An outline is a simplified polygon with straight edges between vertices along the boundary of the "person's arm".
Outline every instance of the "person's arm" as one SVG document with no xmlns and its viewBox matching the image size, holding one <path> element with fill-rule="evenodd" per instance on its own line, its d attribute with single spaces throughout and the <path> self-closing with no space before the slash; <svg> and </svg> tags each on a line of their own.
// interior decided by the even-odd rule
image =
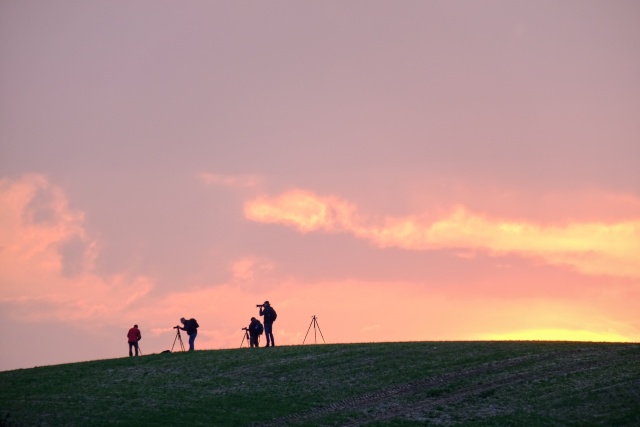
<svg viewBox="0 0 640 427">
<path fill-rule="evenodd" d="M 138 329 L 137 336 L 137 341 L 141 340 L 141 333 Z"/>
</svg>

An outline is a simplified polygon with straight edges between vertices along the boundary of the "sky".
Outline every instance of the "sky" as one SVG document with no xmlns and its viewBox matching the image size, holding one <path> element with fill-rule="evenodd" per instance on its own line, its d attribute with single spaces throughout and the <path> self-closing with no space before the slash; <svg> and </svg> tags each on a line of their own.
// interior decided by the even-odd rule
<svg viewBox="0 0 640 427">
<path fill-rule="evenodd" d="M 0 1 L 0 370 L 128 356 L 126 333 L 135 323 L 141 327 L 143 355 L 171 349 L 180 317 L 196 318 L 200 326 L 195 349 L 238 348 L 257 305 L 268 299 L 279 314 L 274 327 L 275 345 L 438 340 L 517 340 L 640 341 L 640 49 L 640 3 L 632 1 L 269 1 L 58 1 Z"/>
</svg>

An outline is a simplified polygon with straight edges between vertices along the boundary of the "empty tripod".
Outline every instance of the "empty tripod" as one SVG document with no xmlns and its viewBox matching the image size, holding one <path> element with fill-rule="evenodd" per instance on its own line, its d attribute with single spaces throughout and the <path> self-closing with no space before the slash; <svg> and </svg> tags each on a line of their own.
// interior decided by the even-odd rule
<svg viewBox="0 0 640 427">
<path fill-rule="evenodd" d="M 319 331 L 323 341 L 326 345 L 326 341 L 325 341 L 317 321 L 317 317 L 313 314 L 312 319 L 312 320 L 310 324 L 306 335 L 303 341 L 303 345 L 305 343 L 307 336 L 310 330 L 312 325 L 314 326 L 314 343 L 317 343 L 317 331 Z"/>
</svg>

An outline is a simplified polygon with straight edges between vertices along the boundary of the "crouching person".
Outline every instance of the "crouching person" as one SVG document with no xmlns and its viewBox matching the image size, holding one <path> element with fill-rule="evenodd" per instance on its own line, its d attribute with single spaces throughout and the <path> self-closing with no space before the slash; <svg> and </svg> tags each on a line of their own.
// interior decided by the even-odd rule
<svg viewBox="0 0 640 427">
<path fill-rule="evenodd" d="M 259 339 L 264 330 L 262 323 L 254 317 L 252 317 L 251 322 L 247 329 L 249 331 L 250 339 L 250 347 L 254 347 L 259 348 Z"/>
</svg>

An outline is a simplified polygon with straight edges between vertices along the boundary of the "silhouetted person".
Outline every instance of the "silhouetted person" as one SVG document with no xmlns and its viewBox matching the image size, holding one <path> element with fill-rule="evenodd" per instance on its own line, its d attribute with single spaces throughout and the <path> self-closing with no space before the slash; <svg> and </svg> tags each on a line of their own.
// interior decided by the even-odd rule
<svg viewBox="0 0 640 427">
<path fill-rule="evenodd" d="M 272 331 L 272 327 L 273 323 L 276 319 L 277 315 L 275 311 L 268 301 L 265 301 L 263 305 L 260 308 L 259 316 L 264 316 L 264 330 L 266 338 L 266 347 L 272 346 L 271 347 L 275 346 L 275 343 Z"/>
<path fill-rule="evenodd" d="M 135 348 L 135 356 L 138 356 L 139 350 L 138 341 L 141 340 L 141 333 L 139 329 L 137 323 L 129 330 L 127 335 L 129 347 L 129 356 L 132 357 L 133 355 L 133 348 Z"/>
<path fill-rule="evenodd" d="M 194 344 L 197 334 L 197 329 L 199 326 L 196 320 L 192 318 L 187 321 L 184 317 L 179 320 L 184 325 L 178 328 L 185 331 L 189 337 L 189 351 L 194 351 Z"/>
<path fill-rule="evenodd" d="M 264 329 L 260 321 L 252 316 L 250 325 L 247 327 L 250 337 L 250 347 L 254 347 L 259 348 L 259 336 L 263 333 Z"/>
</svg>

